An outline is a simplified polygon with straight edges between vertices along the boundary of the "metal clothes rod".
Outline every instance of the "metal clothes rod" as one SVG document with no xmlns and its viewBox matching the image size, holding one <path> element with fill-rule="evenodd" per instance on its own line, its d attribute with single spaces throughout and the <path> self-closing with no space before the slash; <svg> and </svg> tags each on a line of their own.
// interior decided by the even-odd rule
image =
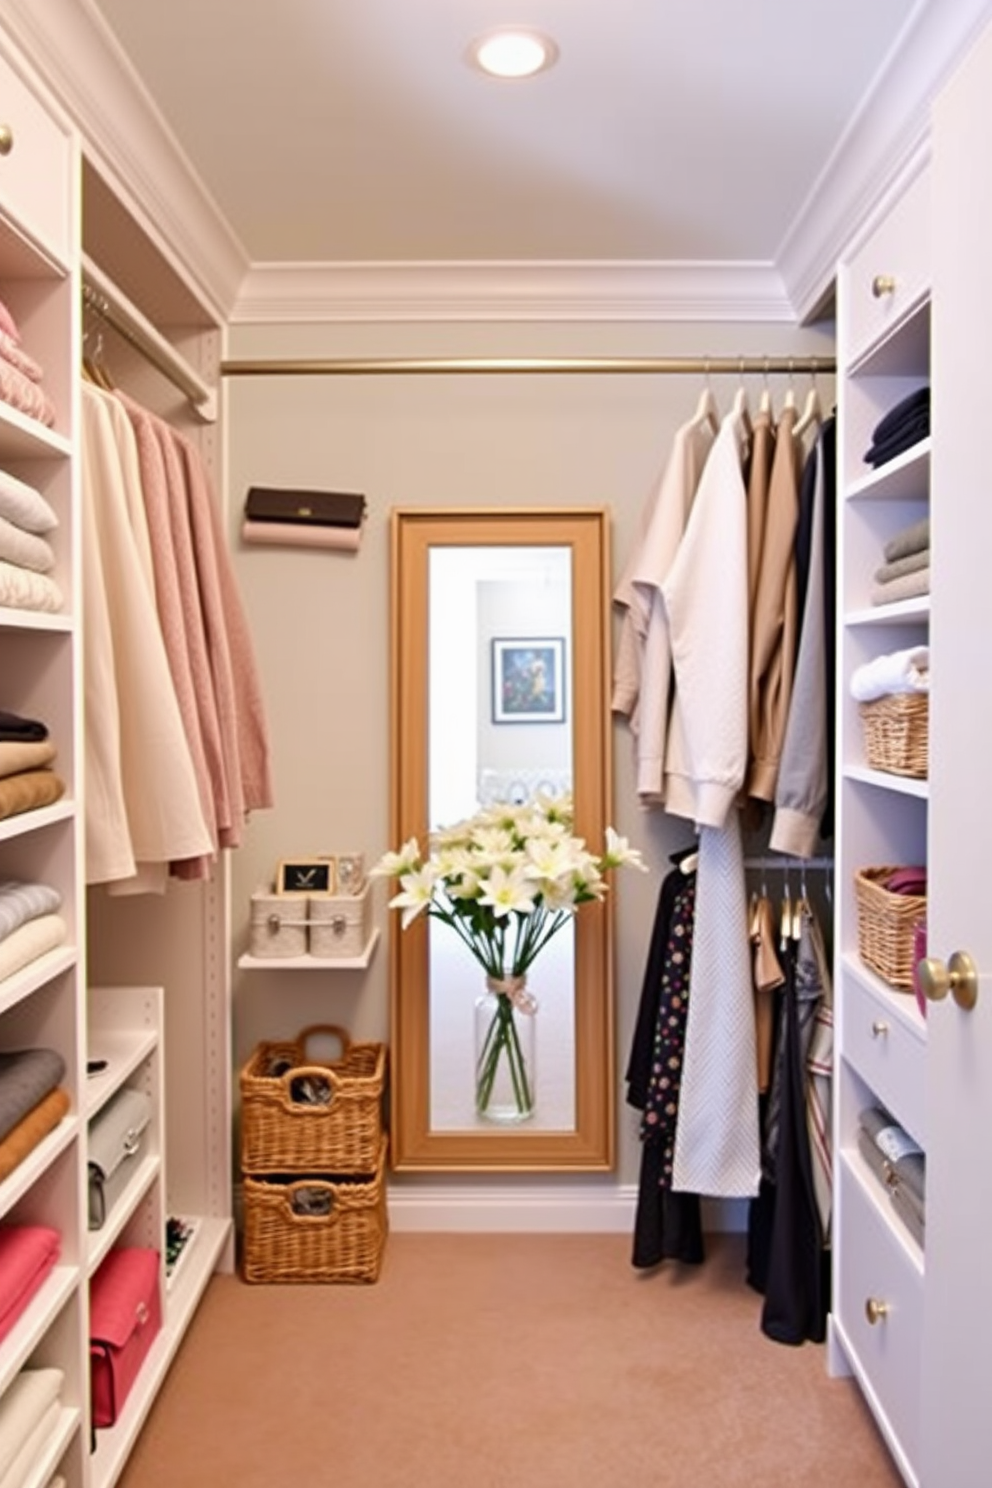
<svg viewBox="0 0 992 1488">
<path fill-rule="evenodd" d="M 729 375 L 831 374 L 837 370 L 834 358 L 801 356 L 737 357 L 693 357 L 597 358 L 568 357 L 556 358 L 514 357 L 454 358 L 251 359 L 227 360 L 221 363 L 221 377 L 431 374 L 554 373 L 576 374 Z"/>
<path fill-rule="evenodd" d="M 114 329 L 172 384 L 184 394 L 199 417 L 206 422 L 214 422 L 217 416 L 216 390 L 200 378 L 173 346 L 93 262 L 84 258 L 82 291 L 85 306 Z"/>
<path fill-rule="evenodd" d="M 757 857 L 745 857 L 744 866 L 746 871 L 767 871 L 802 872 L 809 869 L 831 871 L 835 868 L 835 860 L 831 857 L 802 858 L 786 856 L 759 856 Z"/>
</svg>

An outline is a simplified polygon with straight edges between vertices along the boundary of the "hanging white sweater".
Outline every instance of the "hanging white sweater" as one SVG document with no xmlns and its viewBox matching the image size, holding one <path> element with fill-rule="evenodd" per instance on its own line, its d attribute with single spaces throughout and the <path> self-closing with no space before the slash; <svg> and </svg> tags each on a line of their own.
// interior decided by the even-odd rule
<svg viewBox="0 0 992 1488">
<path fill-rule="evenodd" d="M 748 755 L 748 608 L 746 489 L 743 470 L 749 435 L 745 416 L 739 405 L 724 418 L 704 468 L 680 545 L 661 587 L 675 675 L 675 692 L 667 743 L 664 792 L 666 809 L 701 826 L 722 827 L 743 783 Z"/>
<path fill-rule="evenodd" d="M 646 510 L 642 536 L 614 593 L 614 604 L 623 615 L 615 669 L 612 711 L 627 716 L 636 739 L 636 790 L 643 802 L 661 802 L 669 717 L 672 662 L 668 618 L 662 597 L 662 587 L 681 543 L 692 502 L 714 438 L 710 424 L 693 420 L 677 429 L 665 470 Z"/>
</svg>

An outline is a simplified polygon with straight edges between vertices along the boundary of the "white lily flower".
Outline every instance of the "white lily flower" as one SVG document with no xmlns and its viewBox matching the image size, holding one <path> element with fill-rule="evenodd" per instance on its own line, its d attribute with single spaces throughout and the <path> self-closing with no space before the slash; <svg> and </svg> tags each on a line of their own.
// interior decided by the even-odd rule
<svg viewBox="0 0 992 1488">
<path fill-rule="evenodd" d="M 409 839 L 398 852 L 387 852 L 370 870 L 370 876 L 383 877 L 394 877 L 412 871 L 420 861 L 420 850 L 418 840 L 414 837 Z"/>
<path fill-rule="evenodd" d="M 606 828 L 606 849 L 603 861 L 604 867 L 611 868 L 625 865 L 635 867 L 643 871 L 648 871 L 640 851 L 629 846 L 628 839 L 620 835 L 611 827 Z"/>
<path fill-rule="evenodd" d="M 536 895 L 535 886 L 527 879 L 523 870 L 518 868 L 508 871 L 497 864 L 480 884 L 482 891 L 479 903 L 491 907 L 495 916 L 500 919 L 513 911 L 528 914 L 532 912 Z"/>
<path fill-rule="evenodd" d="M 400 877 L 401 892 L 390 900 L 389 907 L 402 909 L 401 928 L 406 929 L 420 913 L 429 907 L 433 899 L 436 883 L 436 874 L 430 863 Z"/>
</svg>

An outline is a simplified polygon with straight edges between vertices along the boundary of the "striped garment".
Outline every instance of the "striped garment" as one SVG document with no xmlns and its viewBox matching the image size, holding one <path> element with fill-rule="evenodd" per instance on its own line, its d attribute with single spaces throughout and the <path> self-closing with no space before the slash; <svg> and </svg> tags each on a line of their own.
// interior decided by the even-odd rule
<svg viewBox="0 0 992 1488">
<path fill-rule="evenodd" d="M 56 912 L 61 907 L 62 897 L 58 890 L 46 884 L 14 881 L 0 881 L 0 940 L 4 939 L 23 924 L 42 915 Z"/>
</svg>

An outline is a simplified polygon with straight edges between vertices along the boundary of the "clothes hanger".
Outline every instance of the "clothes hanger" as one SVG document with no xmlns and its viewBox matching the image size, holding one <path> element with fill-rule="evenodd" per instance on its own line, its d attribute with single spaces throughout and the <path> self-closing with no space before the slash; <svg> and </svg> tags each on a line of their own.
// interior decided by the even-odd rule
<svg viewBox="0 0 992 1488">
<path fill-rule="evenodd" d="M 90 334 L 89 330 L 85 330 L 83 338 L 83 351 L 82 364 L 84 374 L 88 380 L 105 391 L 114 392 L 114 385 L 112 379 L 103 362 L 103 340 L 102 331 L 98 331 L 96 347 L 93 354 L 89 355 L 86 350 L 86 342 Z"/>
<path fill-rule="evenodd" d="M 718 407 L 709 380 L 708 369 L 705 374 L 705 383 L 702 391 L 691 423 L 692 427 L 698 429 L 708 423 L 715 434 L 719 431 L 720 423 L 720 417 Z"/>
<path fill-rule="evenodd" d="M 814 425 L 818 428 L 822 421 L 822 408 L 815 377 L 815 363 L 814 369 L 811 373 L 811 384 L 803 410 L 793 429 L 794 435 L 798 437 L 804 434 L 810 427 Z"/>
<path fill-rule="evenodd" d="M 774 412 L 771 393 L 768 378 L 768 360 L 766 356 L 762 377 L 762 390 L 759 405 L 759 414 L 774 418 Z"/>
<path fill-rule="evenodd" d="M 747 390 L 743 380 L 744 372 L 744 360 L 741 356 L 740 363 L 740 381 L 733 401 L 733 414 L 742 421 L 748 435 L 752 433 L 752 426 L 748 401 Z"/>
</svg>

